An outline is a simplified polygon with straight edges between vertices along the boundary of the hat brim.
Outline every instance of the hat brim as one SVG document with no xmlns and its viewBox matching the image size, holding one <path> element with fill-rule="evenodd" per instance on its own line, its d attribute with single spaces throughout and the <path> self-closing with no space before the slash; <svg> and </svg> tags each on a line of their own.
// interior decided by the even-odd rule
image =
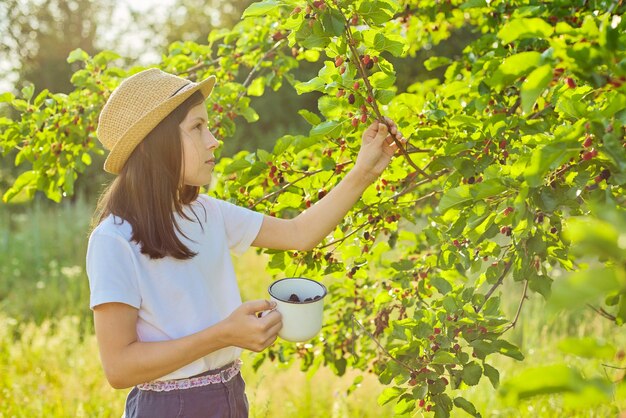
<svg viewBox="0 0 626 418">
<path fill-rule="evenodd" d="M 215 76 L 209 76 L 208 78 L 187 89 L 163 102 L 147 113 L 144 116 L 131 126 L 126 131 L 111 149 L 107 158 L 104 164 L 105 171 L 114 174 L 118 174 L 133 151 L 137 146 L 159 123 L 188 98 L 197 91 L 200 91 L 205 100 L 210 96 L 216 81 Z"/>
</svg>

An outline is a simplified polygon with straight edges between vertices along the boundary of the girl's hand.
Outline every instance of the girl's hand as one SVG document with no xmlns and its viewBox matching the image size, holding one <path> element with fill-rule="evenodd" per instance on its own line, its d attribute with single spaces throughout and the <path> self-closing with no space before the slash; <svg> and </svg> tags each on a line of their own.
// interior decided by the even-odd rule
<svg viewBox="0 0 626 418">
<path fill-rule="evenodd" d="M 280 313 L 274 309 L 276 306 L 275 302 L 271 302 L 266 300 L 255 300 L 244 303 L 234 311 L 223 321 L 225 337 L 228 345 L 235 346 L 257 352 L 260 352 L 269 346 L 276 340 L 278 333 L 282 327 L 282 317 Z M 259 318 L 256 314 L 264 311 L 270 311 Z"/>
<path fill-rule="evenodd" d="M 398 147 L 394 140 L 394 137 L 403 144 L 407 141 L 398 130 L 396 125 L 390 118 L 384 118 L 390 127 L 390 131 L 385 124 L 375 121 L 364 131 L 362 138 L 362 143 L 354 169 L 358 170 L 371 182 L 378 178 L 391 161 L 391 159 L 398 149 Z"/>
</svg>

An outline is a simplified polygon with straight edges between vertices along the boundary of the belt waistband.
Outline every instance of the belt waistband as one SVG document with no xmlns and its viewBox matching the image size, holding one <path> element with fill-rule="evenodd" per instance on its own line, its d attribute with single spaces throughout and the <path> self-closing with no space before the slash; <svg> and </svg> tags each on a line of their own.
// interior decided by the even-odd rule
<svg viewBox="0 0 626 418">
<path fill-rule="evenodd" d="M 242 365 L 242 361 L 238 359 L 229 366 L 215 373 L 211 373 L 189 378 L 161 381 L 153 381 L 137 385 L 137 388 L 141 390 L 147 390 L 159 392 L 194 388 L 208 385 L 228 382 L 238 374 Z"/>
</svg>

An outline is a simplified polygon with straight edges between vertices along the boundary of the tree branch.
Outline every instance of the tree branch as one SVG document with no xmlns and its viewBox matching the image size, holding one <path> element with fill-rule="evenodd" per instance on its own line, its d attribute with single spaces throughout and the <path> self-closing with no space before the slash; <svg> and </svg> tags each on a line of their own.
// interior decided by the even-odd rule
<svg viewBox="0 0 626 418">
<path fill-rule="evenodd" d="M 298 182 L 306 178 L 315 175 L 325 170 L 322 169 L 313 171 L 307 172 L 306 171 L 304 175 L 297 179 L 287 183 L 279 189 L 264 196 L 255 202 L 250 208 L 254 208 L 255 207 L 262 202 L 271 198 L 283 192 L 288 188 Z"/>
<path fill-rule="evenodd" d="M 390 354 L 374 336 L 359 322 L 353 314 L 352 317 L 353 321 L 358 324 L 361 329 L 368 335 L 385 355 L 398 364 L 405 368 L 410 372 L 415 372 L 416 370 L 405 363 L 399 360 Z"/>
<path fill-rule="evenodd" d="M 505 267 L 501 275 L 498 280 L 489 290 L 485 295 L 485 299 L 479 306 L 475 308 L 475 312 L 478 313 L 484 306 L 487 301 L 498 287 L 502 284 L 505 277 L 510 269 L 512 265 L 512 260 L 506 262 Z"/>
<path fill-rule="evenodd" d="M 346 32 L 347 42 L 351 52 L 354 63 L 363 80 L 369 95 L 373 98 L 373 89 L 361 62 L 350 27 L 350 23 L 341 10 L 338 10 L 342 13 L 346 27 Z M 404 145 L 394 136 L 392 136 L 395 143 L 411 167 L 412 167 L 424 177 L 429 177 L 428 174 L 419 167 L 413 162 Z M 376 100 L 373 100 L 370 104 L 371 108 L 373 109 L 378 121 L 385 124 L 389 127 L 386 120 L 382 115 L 378 107 Z"/>
<path fill-rule="evenodd" d="M 615 316 L 610 314 L 607 312 L 602 308 L 597 308 L 592 305 L 588 303 L 587 306 L 591 308 L 593 310 L 598 314 L 603 317 L 612 321 L 616 321 L 616 317 Z"/>
<path fill-rule="evenodd" d="M 529 282 L 528 280 L 525 280 L 524 288 L 522 294 L 519 305 L 517 311 L 513 320 L 509 325 L 504 328 L 503 333 L 507 331 L 512 328 L 514 328 L 519 318 L 524 301 L 527 299 L 527 293 Z"/>
</svg>

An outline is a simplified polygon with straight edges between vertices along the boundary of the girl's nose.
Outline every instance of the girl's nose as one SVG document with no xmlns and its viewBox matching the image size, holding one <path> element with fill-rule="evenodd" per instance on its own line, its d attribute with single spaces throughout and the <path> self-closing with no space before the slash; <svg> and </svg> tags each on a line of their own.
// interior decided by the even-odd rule
<svg viewBox="0 0 626 418">
<path fill-rule="evenodd" d="M 207 141 L 206 140 L 207 148 L 210 149 L 215 149 L 219 147 L 220 145 L 219 141 L 215 138 L 213 134 L 209 131 Z"/>
</svg>

